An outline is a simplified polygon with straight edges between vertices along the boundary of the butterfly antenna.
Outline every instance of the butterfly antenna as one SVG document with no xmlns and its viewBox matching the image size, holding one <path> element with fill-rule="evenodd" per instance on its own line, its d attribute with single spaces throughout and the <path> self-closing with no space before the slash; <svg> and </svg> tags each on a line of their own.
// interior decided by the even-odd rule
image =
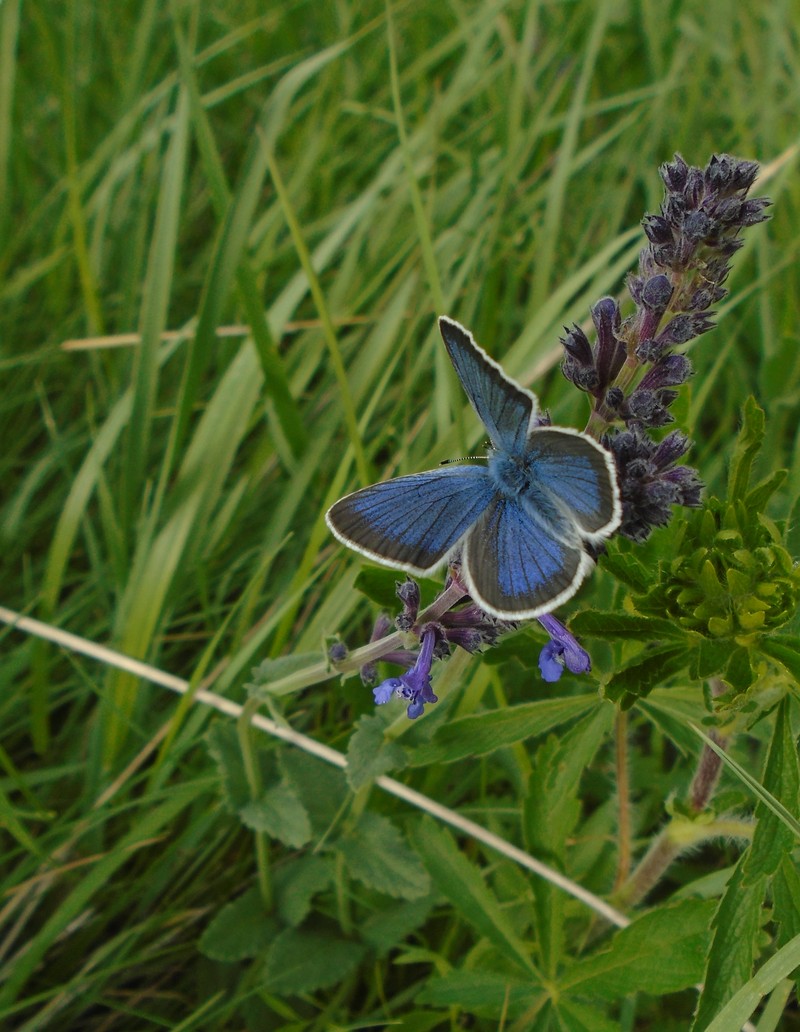
<svg viewBox="0 0 800 1032">
<path fill-rule="evenodd" d="M 486 459 L 489 457 L 485 455 L 471 455 L 457 458 L 451 458 L 440 460 L 439 465 L 442 466 L 477 459 Z"/>
</svg>

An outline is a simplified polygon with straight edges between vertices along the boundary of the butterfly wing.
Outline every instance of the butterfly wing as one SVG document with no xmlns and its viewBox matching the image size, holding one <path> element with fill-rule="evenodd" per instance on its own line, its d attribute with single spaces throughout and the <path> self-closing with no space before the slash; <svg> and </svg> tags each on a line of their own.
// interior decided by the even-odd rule
<svg viewBox="0 0 800 1032">
<path fill-rule="evenodd" d="M 490 502 L 495 489 L 485 467 L 466 466 L 432 471 L 401 477 L 359 490 L 337 501 L 327 512 L 326 521 L 335 536 L 346 545 L 382 564 L 420 575 L 428 573 L 441 563 L 479 517 Z"/>
<path fill-rule="evenodd" d="M 497 492 L 465 539 L 462 555 L 462 571 L 471 595 L 480 606 L 497 617 L 514 620 L 532 618 L 552 610 L 574 594 L 593 564 L 583 548 L 577 530 L 571 540 L 564 532 L 564 520 L 552 525 L 542 514 L 534 514 L 516 498 Z"/>
<path fill-rule="evenodd" d="M 449 355 L 461 382 L 475 410 L 485 426 L 495 449 L 522 455 L 532 419 L 539 407 L 536 397 L 507 376 L 500 367 L 477 344 L 470 333 L 457 322 L 442 316 L 439 320 L 440 330 Z"/>
<path fill-rule="evenodd" d="M 573 521 L 581 537 L 595 542 L 609 536 L 619 525 L 621 518 L 621 504 L 614 463 L 611 454 L 593 439 L 577 431 L 566 428 L 538 427 L 530 432 L 526 448 L 526 462 L 533 481 L 556 499 L 563 513 Z"/>
</svg>

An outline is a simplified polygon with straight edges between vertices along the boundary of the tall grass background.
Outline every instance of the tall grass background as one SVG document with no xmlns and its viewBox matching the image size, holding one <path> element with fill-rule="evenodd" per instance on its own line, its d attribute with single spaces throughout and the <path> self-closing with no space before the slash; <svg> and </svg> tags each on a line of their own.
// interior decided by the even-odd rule
<svg viewBox="0 0 800 1032">
<path fill-rule="evenodd" d="M 268 658 L 301 657 L 282 674 L 316 661 L 336 633 L 353 646 L 367 642 L 378 607 L 355 586 L 361 563 L 330 538 L 322 514 L 347 489 L 474 451 L 482 438 L 436 336 L 436 315 L 452 314 L 565 425 L 584 426 L 586 401 L 558 374 L 559 334 L 604 294 L 618 295 L 644 241 L 639 221 L 661 201 L 657 167 L 677 151 L 695 165 L 722 151 L 761 161 L 774 213 L 737 256 L 717 328 L 691 350 L 696 373 L 680 415 L 696 442 L 692 457 L 711 492 L 721 493 L 744 399 L 753 394 L 768 414 L 762 469 L 790 468 L 776 515 L 787 515 L 800 493 L 800 388 L 797 147 L 800 71 L 798 4 L 734 5 L 722 0 L 659 2 L 250 2 L 5 3 L 0 8 L 0 422 L 2 606 L 149 664 L 187 682 L 183 702 L 152 679 L 9 627 L 2 632 L 2 859 L 0 1012 L 7 1027 L 24 1029 L 689 1028 L 698 990 L 599 974 L 571 995 L 564 974 L 611 935 L 603 920 L 560 888 L 545 896 L 540 877 L 375 785 L 348 783 L 337 769 L 266 733 L 249 738 L 204 692 L 243 705 L 252 669 Z M 436 754 L 430 729 L 539 698 L 563 705 L 588 689 L 575 677 L 545 686 L 529 639 L 510 677 L 481 657 L 456 656 L 438 672 L 439 711 L 414 724 L 393 708 L 384 733 L 399 748 L 383 766 L 422 795 L 536 854 L 520 833 L 522 787 L 541 769 L 544 821 L 562 806 L 576 808 L 571 838 L 536 857 L 594 893 L 609 895 L 618 869 L 619 823 L 611 705 L 594 701 L 585 772 L 566 787 L 545 775 L 571 722 L 551 717 L 512 746 Z M 666 818 L 668 800 L 686 790 L 702 743 L 687 726 L 705 715 L 701 688 L 678 685 L 630 715 L 631 849 L 638 856 Z M 328 679 L 301 691 L 267 694 L 266 716 L 342 753 L 373 700 L 358 679 Z M 743 843 L 722 838 L 681 860 L 642 909 L 658 915 L 678 899 L 716 900 Z M 797 1028 L 790 981 L 774 979 L 760 1028 Z M 758 778 L 768 737 L 763 724 L 734 745 L 737 760 Z M 234 804 L 255 779 L 281 793 L 248 822 Z M 742 780 L 725 773 L 730 810 L 746 817 L 755 802 Z M 611 599 L 611 581 L 601 570 L 568 611 Z M 631 950 L 657 971 L 666 964 L 656 928 Z M 643 563 L 669 552 L 669 529 L 640 549 Z M 496 952 L 521 964 L 516 976 L 491 978 Z"/>
</svg>

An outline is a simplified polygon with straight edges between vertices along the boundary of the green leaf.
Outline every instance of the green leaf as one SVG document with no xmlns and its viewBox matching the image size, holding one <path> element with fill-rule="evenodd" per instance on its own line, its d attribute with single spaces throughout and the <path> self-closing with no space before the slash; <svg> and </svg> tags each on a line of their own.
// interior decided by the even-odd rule
<svg viewBox="0 0 800 1032">
<path fill-rule="evenodd" d="M 778 707 L 763 777 L 763 788 L 795 815 L 798 809 L 798 793 L 800 789 L 800 769 L 798 762 L 797 745 L 791 729 L 789 697 L 784 697 Z M 759 800 L 755 813 L 757 824 L 744 867 L 745 880 L 755 879 L 762 875 L 769 876 L 774 874 L 785 855 L 789 854 L 796 843 L 792 830 L 765 802 Z"/>
<path fill-rule="evenodd" d="M 727 667 L 731 658 L 731 642 L 723 639 L 717 639 L 701 638 L 696 647 L 691 653 L 690 668 L 690 678 L 695 681 L 701 681 L 713 676 L 720 675 Z"/>
<path fill-rule="evenodd" d="M 413 841 L 438 890 L 453 903 L 462 918 L 504 955 L 528 974 L 538 977 L 527 947 L 518 937 L 496 897 L 487 886 L 482 874 L 457 847 L 451 835 L 437 826 L 433 820 L 423 819 L 413 833 Z"/>
<path fill-rule="evenodd" d="M 610 573 L 618 580 L 629 588 L 636 594 L 644 594 L 652 585 L 652 574 L 638 558 L 629 552 L 625 553 L 621 551 L 618 544 L 616 551 L 611 549 L 602 558 L 602 568 Z"/>
<path fill-rule="evenodd" d="M 304 920 L 311 908 L 311 903 L 315 894 L 324 890 L 332 883 L 334 875 L 330 860 L 313 854 L 306 854 L 293 860 L 290 865 L 278 869 L 275 876 L 275 898 L 277 911 L 285 924 L 296 927 Z"/>
<path fill-rule="evenodd" d="M 705 972 L 698 980 L 704 983 L 691 1032 L 707 1032 L 709 1023 L 722 1007 L 751 976 L 753 965 L 759 951 L 759 930 L 764 916 L 762 909 L 767 882 L 764 877 L 746 883 L 743 874 L 748 856 L 744 853 L 737 864 L 719 904 L 712 923 L 713 939 Z"/>
<path fill-rule="evenodd" d="M 594 693 L 527 703 L 449 721 L 438 728 L 430 743 L 422 745 L 409 756 L 409 764 L 413 766 L 425 766 L 435 763 L 447 763 L 466 758 L 484 755 L 534 736 L 539 736 L 600 705 L 598 694 Z"/>
<path fill-rule="evenodd" d="M 433 908 L 435 900 L 429 895 L 417 900 L 394 903 L 384 908 L 373 907 L 370 916 L 360 926 L 361 937 L 376 948 L 377 952 L 382 955 L 398 945 L 423 926 Z"/>
<path fill-rule="evenodd" d="M 367 885 L 390 896 L 408 899 L 416 899 L 430 892 L 430 880 L 428 874 L 400 831 L 388 818 L 367 811 L 361 815 L 355 827 L 337 843 L 337 848 L 343 857 L 350 875 Z"/>
<path fill-rule="evenodd" d="M 744 647 L 732 648 L 727 666 L 724 671 L 724 679 L 739 693 L 746 692 L 754 682 L 754 676 L 750 660 L 750 654 L 748 649 Z"/>
<path fill-rule="evenodd" d="M 773 917 L 780 924 L 779 941 L 783 943 L 800 934 L 800 873 L 791 853 L 787 853 L 782 859 L 772 881 L 771 888 L 774 906 Z"/>
<path fill-rule="evenodd" d="M 742 427 L 738 434 L 729 472 L 727 497 L 730 501 L 745 500 L 753 463 L 761 447 L 765 433 L 765 415 L 752 396 L 746 400 L 743 409 L 743 420 Z"/>
<path fill-rule="evenodd" d="M 285 776 L 285 780 L 294 788 L 311 822 L 312 833 L 314 837 L 326 835 L 337 818 L 348 797 L 348 792 L 343 772 L 315 758 L 297 750 L 284 750 L 280 755 L 279 765 Z"/>
<path fill-rule="evenodd" d="M 348 743 L 346 777 L 351 789 L 355 791 L 389 771 L 400 769 L 407 764 L 406 752 L 398 743 L 385 740 L 386 721 L 381 715 L 365 716 L 360 718 Z"/>
<path fill-rule="evenodd" d="M 655 688 L 686 667 L 688 659 L 686 648 L 670 645 L 646 649 L 625 666 L 613 675 L 603 691 L 604 696 L 612 701 L 621 702 L 623 708 L 627 709 L 638 699 L 646 696 Z"/>
<path fill-rule="evenodd" d="M 602 1014 L 596 1004 L 592 1005 L 580 1003 L 567 997 L 561 997 L 553 1008 L 555 1017 L 559 1023 L 561 1032 L 620 1032 L 620 1022 Z"/>
<path fill-rule="evenodd" d="M 519 1018 L 542 1002 L 545 997 L 537 981 L 529 979 L 523 981 L 500 972 L 496 972 L 482 968 L 452 971 L 443 977 L 427 979 L 424 986 L 415 998 L 419 1002 L 442 1007 L 457 1006 L 471 1013 L 494 1020 L 498 1014 L 507 1012 L 510 1018 Z"/>
<path fill-rule="evenodd" d="M 213 724 L 206 735 L 207 746 L 216 766 L 222 789 L 224 805 L 229 813 L 238 815 L 239 809 L 250 800 L 250 791 L 244 768 L 238 737 L 234 725 L 219 720 Z"/>
<path fill-rule="evenodd" d="M 366 948 L 361 944 L 330 933 L 323 933 L 289 928 L 274 938 L 266 959 L 263 971 L 263 988 L 273 993 L 294 995 L 313 992 L 341 982 L 358 967 Z"/>
<path fill-rule="evenodd" d="M 292 848 L 299 848 L 307 843 L 312 837 L 310 819 L 297 794 L 288 785 L 277 785 L 268 789 L 256 800 L 251 800 L 239 809 L 239 814 L 244 824 L 253 830 L 266 833 Z"/>
<path fill-rule="evenodd" d="M 606 641 L 623 640 L 657 641 L 661 639 L 686 639 L 686 632 L 676 624 L 669 620 L 620 612 L 604 612 L 587 610 L 577 614 L 570 620 L 570 631 L 581 636 L 599 638 Z"/>
<path fill-rule="evenodd" d="M 786 668 L 796 681 L 800 683 L 800 637 L 784 635 L 778 636 L 765 636 L 760 640 L 759 647 L 764 654 L 780 663 Z"/>
<path fill-rule="evenodd" d="M 212 920 L 201 936 L 199 943 L 200 952 L 211 959 L 229 963 L 256 956 L 267 948 L 278 932 L 278 924 L 266 911 L 257 888 L 252 888 L 233 902 L 223 907 Z"/>
<path fill-rule="evenodd" d="M 709 924 L 715 905 L 713 901 L 688 900 L 674 905 L 665 905 L 635 919 L 631 925 L 615 934 L 609 948 L 579 961 L 566 971 L 561 981 L 561 992 L 576 989 L 581 997 L 591 994 L 612 1001 L 618 1001 L 620 997 L 640 991 L 658 995 L 679 991 L 695 984 L 702 976 L 709 937 Z"/>
<path fill-rule="evenodd" d="M 800 965 L 800 935 L 797 935 L 766 962 L 752 978 L 736 992 L 723 1009 L 704 1027 L 704 1032 L 738 1032 L 753 1013 L 762 998 L 771 992 L 785 978 L 792 974 Z"/>
<path fill-rule="evenodd" d="M 745 499 L 745 507 L 750 512 L 763 512 L 770 498 L 782 485 L 786 480 L 789 472 L 785 469 L 779 469 L 770 474 L 749 491 Z"/>
<path fill-rule="evenodd" d="M 551 735 L 537 751 L 535 765 L 529 778 L 523 812 L 525 844 L 529 852 L 560 870 L 565 868 L 566 844 L 580 817 L 582 809 L 578 794 L 580 780 L 612 726 L 615 710 L 610 706 L 604 706 L 589 714 L 563 736 Z M 566 901 L 563 891 L 544 880 L 536 878 L 532 883 L 535 904 L 536 924 L 544 974 L 555 979 L 564 948 L 564 906 Z"/>
</svg>

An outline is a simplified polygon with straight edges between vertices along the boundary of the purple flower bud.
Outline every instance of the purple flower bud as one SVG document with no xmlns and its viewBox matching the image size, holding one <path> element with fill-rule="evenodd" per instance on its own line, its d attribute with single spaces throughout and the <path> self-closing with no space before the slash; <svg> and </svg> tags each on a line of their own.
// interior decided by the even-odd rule
<svg viewBox="0 0 800 1032">
<path fill-rule="evenodd" d="M 570 358 L 581 366 L 594 367 L 594 357 L 590 343 L 586 335 L 578 325 L 574 325 L 571 330 L 564 326 L 565 336 L 560 338 L 560 342 Z"/>
<path fill-rule="evenodd" d="M 328 651 L 328 657 L 332 663 L 336 663 L 340 662 L 346 658 L 348 653 L 347 646 L 342 642 L 334 642 L 330 647 Z"/>
<path fill-rule="evenodd" d="M 537 618 L 552 639 L 542 648 L 539 658 L 540 671 L 544 680 L 551 683 L 559 680 L 565 667 L 575 674 L 588 673 L 591 669 L 591 660 L 589 655 L 578 643 L 576 639 L 563 624 L 550 614 Z"/>
<path fill-rule="evenodd" d="M 638 389 L 654 391 L 664 387 L 668 387 L 683 384 L 692 374 L 691 362 L 684 355 L 676 354 L 670 354 L 659 359 L 644 376 L 638 385 Z"/>
<path fill-rule="evenodd" d="M 420 592 L 418 584 L 408 577 L 404 582 L 396 582 L 396 593 L 403 605 L 403 611 L 395 618 L 395 626 L 402 631 L 410 631 L 416 622 L 420 603 Z"/>
<path fill-rule="evenodd" d="M 673 240 L 672 229 L 666 219 L 655 215 L 647 214 L 642 222 L 644 231 L 650 242 L 655 245 L 662 245 L 671 244 Z"/>
<path fill-rule="evenodd" d="M 665 163 L 661 165 L 659 172 L 667 190 L 674 192 L 680 192 L 684 189 L 687 179 L 689 167 L 682 157 L 678 154 L 676 154 L 673 162 Z"/>
<path fill-rule="evenodd" d="M 741 205 L 739 226 L 745 227 L 757 224 L 764 221 L 769 218 L 765 211 L 772 203 L 768 198 L 759 198 L 747 200 Z"/>
<path fill-rule="evenodd" d="M 667 275 L 660 274 L 651 277 L 644 283 L 641 294 L 641 303 L 645 308 L 662 314 L 672 298 L 673 287 Z"/>
<path fill-rule="evenodd" d="M 702 210 L 689 212 L 684 219 L 681 229 L 684 236 L 694 245 L 703 240 L 712 233 L 714 226 L 712 219 L 704 212 Z"/>
<path fill-rule="evenodd" d="M 699 503 L 702 484 L 696 472 L 688 467 L 676 467 L 672 464 L 684 454 L 689 446 L 688 437 L 677 431 L 669 434 L 658 444 L 639 428 L 633 427 L 627 430 L 604 436 L 602 443 L 614 454 L 623 506 L 623 518 L 618 533 L 638 543 L 646 540 L 653 528 L 666 525 L 671 518 L 673 505 L 695 506 Z"/>
<path fill-rule="evenodd" d="M 591 315 L 597 331 L 596 358 L 595 363 L 599 379 L 598 385 L 601 389 L 613 383 L 626 358 L 625 346 L 618 338 L 621 320 L 618 303 L 612 298 L 606 297 L 597 302 L 591 309 Z"/>
</svg>

